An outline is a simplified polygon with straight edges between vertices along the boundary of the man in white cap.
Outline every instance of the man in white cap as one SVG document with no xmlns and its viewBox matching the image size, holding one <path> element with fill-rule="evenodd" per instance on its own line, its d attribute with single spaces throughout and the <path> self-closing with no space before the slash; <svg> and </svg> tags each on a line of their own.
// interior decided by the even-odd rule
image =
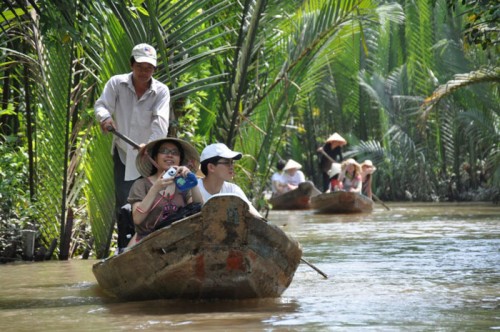
<svg viewBox="0 0 500 332">
<path fill-rule="evenodd" d="M 235 194 L 241 197 L 249 205 L 249 209 L 251 213 L 259 217 L 262 217 L 249 200 L 241 188 L 237 185 L 231 182 L 235 174 L 234 169 L 234 162 L 242 158 L 242 154 L 231 150 L 224 143 L 215 143 L 207 146 L 202 152 L 200 157 L 201 171 L 205 177 L 198 179 L 198 186 L 205 202 L 214 195 L 219 194 Z"/>
<path fill-rule="evenodd" d="M 132 50 L 130 59 L 131 73 L 116 75 L 108 80 L 100 97 L 96 102 L 94 108 L 96 120 L 100 123 L 101 129 L 106 134 L 110 127 L 142 146 L 154 140 L 167 137 L 170 113 L 170 95 L 168 87 L 152 77 L 157 66 L 157 54 L 155 49 L 150 45 L 142 43 L 135 46 Z M 112 148 L 114 167 L 115 195 L 115 209 L 118 222 L 118 248 L 124 247 L 129 240 L 121 235 L 128 234 L 129 227 L 133 229 L 133 224 L 128 220 L 121 222 L 120 208 L 126 204 L 128 194 L 133 183 L 140 175 L 136 167 L 135 162 L 138 151 L 121 139 L 114 137 Z"/>
</svg>

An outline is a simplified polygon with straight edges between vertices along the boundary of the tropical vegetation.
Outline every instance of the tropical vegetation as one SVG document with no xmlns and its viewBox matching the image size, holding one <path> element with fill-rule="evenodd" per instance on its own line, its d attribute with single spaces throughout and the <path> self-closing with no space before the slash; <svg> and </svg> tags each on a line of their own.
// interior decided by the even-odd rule
<svg viewBox="0 0 500 332">
<path fill-rule="evenodd" d="M 105 257 L 114 249 L 113 180 L 110 154 L 111 135 L 102 135 L 93 118 L 93 104 L 110 76 L 129 71 L 130 50 L 136 43 L 147 42 L 156 46 L 160 59 L 155 77 L 170 86 L 172 104 L 170 135 L 190 140 L 201 150 L 205 144 L 220 141 L 246 155 L 238 165 L 236 180 L 260 208 L 264 204 L 263 196 L 278 158 L 299 160 L 309 178 L 319 185 L 317 149 L 332 132 L 339 132 L 349 141 L 344 153 L 359 160 L 370 159 L 377 165 L 374 186 L 376 195 L 385 200 L 498 200 L 500 193 L 500 131 L 498 38 L 498 1 L 319 0 L 136 0 L 116 1 L 6 0 L 1 4 L 0 35 L 1 110 L 0 115 L 0 255 L 5 262 L 22 256 L 20 242 L 23 230 L 37 231 L 37 257 L 66 259 L 75 255 Z"/>
</svg>

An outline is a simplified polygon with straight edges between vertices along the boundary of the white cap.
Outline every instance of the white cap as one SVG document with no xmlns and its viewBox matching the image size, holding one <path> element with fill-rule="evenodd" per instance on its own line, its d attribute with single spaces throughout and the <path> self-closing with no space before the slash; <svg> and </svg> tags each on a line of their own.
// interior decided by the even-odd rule
<svg viewBox="0 0 500 332">
<path fill-rule="evenodd" d="M 242 158 L 242 154 L 240 152 L 236 152 L 229 149 L 225 144 L 221 143 L 215 143 L 209 145 L 205 147 L 201 154 L 200 161 L 201 162 L 214 157 L 220 157 L 222 158 L 238 160 Z"/>
<path fill-rule="evenodd" d="M 285 166 L 284 166 L 283 170 L 286 171 L 290 169 L 300 169 L 303 167 L 300 164 L 292 159 L 289 159 Z"/>
<path fill-rule="evenodd" d="M 342 164 L 334 162 L 336 163 L 332 163 L 332 165 L 330 169 L 329 169 L 327 173 L 330 178 L 340 173 L 341 171 L 341 165 Z"/>
<path fill-rule="evenodd" d="M 145 63 L 143 62 L 149 63 L 155 67 L 156 67 L 157 63 L 157 56 L 156 51 L 152 46 L 148 44 L 143 43 L 135 46 L 132 51 L 132 55 L 134 58 L 136 62 L 141 63 Z"/>
</svg>

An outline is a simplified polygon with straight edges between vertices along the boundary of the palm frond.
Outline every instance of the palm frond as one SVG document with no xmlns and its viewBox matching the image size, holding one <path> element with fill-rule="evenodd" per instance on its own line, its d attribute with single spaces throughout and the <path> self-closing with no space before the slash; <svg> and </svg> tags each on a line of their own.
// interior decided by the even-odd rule
<svg viewBox="0 0 500 332">
<path fill-rule="evenodd" d="M 500 82 L 500 67 L 488 67 L 466 73 L 456 74 L 453 79 L 444 84 L 439 86 L 433 93 L 432 95 L 425 99 L 419 110 L 422 114 L 422 118 L 426 119 L 435 106 L 439 103 L 439 101 L 457 90 L 475 84 L 487 82 Z"/>
</svg>

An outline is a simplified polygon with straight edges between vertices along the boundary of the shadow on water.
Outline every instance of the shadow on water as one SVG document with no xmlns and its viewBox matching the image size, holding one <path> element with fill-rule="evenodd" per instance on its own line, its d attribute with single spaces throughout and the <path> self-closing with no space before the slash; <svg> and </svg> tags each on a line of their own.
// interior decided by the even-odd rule
<svg viewBox="0 0 500 332">
<path fill-rule="evenodd" d="M 57 285 L 33 284 L 28 287 L 35 289 L 39 292 L 47 294 L 57 293 L 66 295 L 58 298 L 43 297 L 28 297 L 0 298 L 0 310 L 31 309 L 67 307 L 90 305 L 98 305 L 103 307 L 113 314 L 154 315 L 190 314 L 232 312 L 244 311 L 249 313 L 253 312 L 286 313 L 295 311 L 299 304 L 295 301 L 285 301 L 281 298 L 234 300 L 180 300 L 176 299 L 168 300 L 134 301 L 124 301 L 108 295 L 94 282 L 82 282 L 75 284 L 63 284 Z M 27 287 L 25 292 L 30 293 Z"/>
<path fill-rule="evenodd" d="M 182 314 L 210 314 L 231 313 L 244 312 L 248 314 L 257 313 L 262 314 L 266 313 L 270 314 L 291 313 L 297 310 L 299 304 L 295 301 L 284 302 L 283 299 L 250 299 L 248 300 L 159 300 L 130 302 L 116 302 L 109 306 L 107 306 L 111 313 L 116 314 L 150 315 L 155 316 Z"/>
</svg>

